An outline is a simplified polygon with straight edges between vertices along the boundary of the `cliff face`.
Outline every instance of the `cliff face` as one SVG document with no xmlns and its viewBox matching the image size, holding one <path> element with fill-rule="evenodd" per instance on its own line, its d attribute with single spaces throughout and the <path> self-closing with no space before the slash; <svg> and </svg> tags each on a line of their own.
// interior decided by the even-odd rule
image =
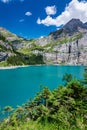
<svg viewBox="0 0 87 130">
<path fill-rule="evenodd" d="M 34 64 L 44 64 L 42 63 L 49 64 L 64 64 L 77 65 L 75 64 L 83 65 L 87 65 L 87 23 L 83 23 L 78 19 L 72 19 L 62 28 L 59 30 L 50 33 L 49 36 L 37 39 L 32 39 L 28 40 L 17 36 L 2 28 L 0 28 L 0 65 L 2 62 L 6 62 L 6 65 L 15 65 Z"/>
<path fill-rule="evenodd" d="M 40 39 L 37 43 L 38 44 L 42 43 L 41 45 L 43 46 L 48 44 L 46 43 L 50 43 L 48 49 L 49 47 L 48 51 L 49 49 L 52 51 L 44 53 L 44 58 L 46 63 L 55 64 L 64 64 L 77 65 L 75 64 L 83 65 L 87 65 L 87 23 L 83 23 L 78 19 L 73 19 L 71 20 L 62 28 L 61 29 L 51 33 L 50 34 L 48 37 Z"/>
<path fill-rule="evenodd" d="M 55 46 L 53 50 L 55 50 L 51 53 L 46 53 L 44 54 L 45 56 L 46 63 L 60 64 L 77 65 L 75 64 L 83 65 L 87 65 L 87 32 L 81 39 L 71 42 L 67 42 L 67 43 Z"/>
</svg>

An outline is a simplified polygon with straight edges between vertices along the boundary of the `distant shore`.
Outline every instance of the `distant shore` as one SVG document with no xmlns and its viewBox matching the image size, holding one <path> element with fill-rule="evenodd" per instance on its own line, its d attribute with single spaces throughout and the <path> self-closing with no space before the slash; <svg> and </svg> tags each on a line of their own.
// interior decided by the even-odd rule
<svg viewBox="0 0 87 130">
<path fill-rule="evenodd" d="M 35 64 L 37 65 L 24 65 L 12 66 L 8 66 L 4 67 L 6 66 L 2 66 L 1 65 L 0 70 L 5 69 L 13 69 L 26 67 L 33 66 L 44 66 L 45 64 L 44 65 L 40 64 L 39 65 Z"/>
<path fill-rule="evenodd" d="M 87 65 L 81 65 L 77 64 L 79 65 L 75 65 L 71 64 L 73 65 L 69 64 L 65 65 L 55 64 L 42 64 L 38 65 L 26 65 L 14 66 L 5 66 L 7 67 L 3 66 L 5 67 L 0 67 L 0 70 L 4 69 L 2 70 L 7 69 L 13 69 L 26 67 L 33 66 L 52 66 L 50 65 L 55 66 L 87 66 Z"/>
<path fill-rule="evenodd" d="M 14 69 L 24 67 L 28 67 L 30 65 L 24 65 L 22 66 L 12 66 L 0 67 L 0 71 L 2 69 Z"/>
</svg>

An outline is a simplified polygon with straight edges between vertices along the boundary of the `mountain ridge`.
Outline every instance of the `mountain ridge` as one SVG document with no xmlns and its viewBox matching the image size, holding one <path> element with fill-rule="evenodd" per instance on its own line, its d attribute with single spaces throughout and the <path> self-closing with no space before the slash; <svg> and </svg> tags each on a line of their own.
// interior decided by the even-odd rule
<svg viewBox="0 0 87 130">
<path fill-rule="evenodd" d="M 87 21 L 86 23 L 82 23 L 79 19 L 72 19 L 67 23 L 60 29 L 56 31 L 52 32 L 46 37 L 35 39 L 25 39 L 16 35 L 17 34 L 13 34 L 5 29 L 1 27 L 0 28 L 0 67 L 1 65 L 3 66 L 5 61 L 5 63 L 6 66 L 13 65 L 17 65 L 42 64 L 69 64 L 74 65 L 78 64 L 81 65 L 86 65 L 87 63 L 87 50 L 86 52 L 87 46 Z"/>
<path fill-rule="evenodd" d="M 81 32 L 81 30 L 78 29 L 82 28 L 81 29 L 85 29 L 86 32 L 87 30 L 87 23 L 83 23 L 78 19 L 72 19 L 67 23 L 60 29 L 56 31 L 50 33 L 49 35 L 52 35 L 54 39 L 60 38 L 59 37 L 61 33 L 66 35 L 63 36 L 67 36 L 69 34 L 71 36 L 75 34 L 73 33 L 80 32 Z M 83 32 L 83 30 L 82 31 Z"/>
</svg>

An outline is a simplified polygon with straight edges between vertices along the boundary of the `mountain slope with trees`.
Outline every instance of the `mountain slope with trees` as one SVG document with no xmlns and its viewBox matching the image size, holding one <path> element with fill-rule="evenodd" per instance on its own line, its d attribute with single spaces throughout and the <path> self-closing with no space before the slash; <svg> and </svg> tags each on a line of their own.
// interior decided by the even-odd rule
<svg viewBox="0 0 87 130">
<path fill-rule="evenodd" d="M 11 33 L 5 29 L 4 28 L 0 28 L 0 66 L 4 66 L 21 65 L 40 64 L 65 64 L 78 65 L 76 64 L 83 65 L 87 65 L 87 23 L 83 23 L 78 19 L 72 19 L 65 25 L 60 29 L 54 32 L 52 32 L 46 37 L 35 39 L 25 39 L 16 35 Z"/>
</svg>

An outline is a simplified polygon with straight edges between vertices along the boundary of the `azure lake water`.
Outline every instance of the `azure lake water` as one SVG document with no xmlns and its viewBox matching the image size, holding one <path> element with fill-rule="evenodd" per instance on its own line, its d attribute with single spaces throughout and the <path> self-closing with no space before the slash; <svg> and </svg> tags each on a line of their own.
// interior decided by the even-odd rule
<svg viewBox="0 0 87 130">
<path fill-rule="evenodd" d="M 51 90 L 55 89 L 59 85 L 63 84 L 62 78 L 65 73 L 69 73 L 74 75 L 72 76 L 79 78 L 77 79 L 82 79 L 83 77 L 84 70 L 85 66 L 31 66 L 27 67 L 19 68 L 14 69 L 0 70 L 0 107 L 2 108 L 7 105 L 12 105 L 10 106 L 17 107 L 15 106 L 20 105 L 27 101 L 29 99 L 34 97 L 36 93 L 40 90 L 40 86 L 42 85 L 44 86 L 48 86 Z"/>
</svg>

